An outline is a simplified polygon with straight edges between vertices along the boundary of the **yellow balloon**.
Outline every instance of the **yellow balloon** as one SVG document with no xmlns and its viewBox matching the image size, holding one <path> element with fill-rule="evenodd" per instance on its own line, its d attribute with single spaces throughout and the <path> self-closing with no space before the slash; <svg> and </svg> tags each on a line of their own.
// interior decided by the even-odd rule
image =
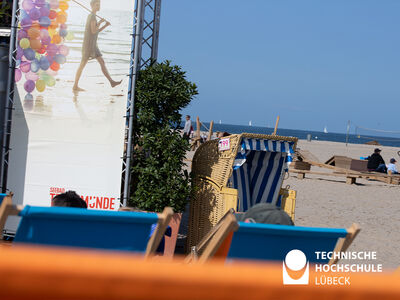
<svg viewBox="0 0 400 300">
<path fill-rule="evenodd" d="M 47 86 L 51 87 L 55 86 L 56 82 L 54 78 L 53 77 L 49 75 L 49 76 L 46 81 Z"/>
<path fill-rule="evenodd" d="M 66 40 L 70 41 L 74 39 L 74 35 L 73 32 L 69 31 L 66 37 Z"/>
<path fill-rule="evenodd" d="M 26 38 L 24 38 L 20 40 L 20 46 L 22 49 L 26 49 L 30 47 L 30 43 L 28 39 Z"/>
<path fill-rule="evenodd" d="M 43 92 L 45 90 L 46 84 L 44 80 L 39 80 L 41 79 L 37 80 L 36 84 L 36 88 L 39 92 Z"/>
</svg>

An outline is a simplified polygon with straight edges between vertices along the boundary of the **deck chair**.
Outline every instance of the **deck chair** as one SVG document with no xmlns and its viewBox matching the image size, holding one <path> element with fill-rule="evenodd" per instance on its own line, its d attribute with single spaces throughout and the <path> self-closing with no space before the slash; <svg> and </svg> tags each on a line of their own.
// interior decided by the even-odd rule
<svg viewBox="0 0 400 300">
<path fill-rule="evenodd" d="M 6 194 L 0 193 L 0 206 L 4 198 L 4 197 L 8 196 Z"/>
<path fill-rule="evenodd" d="M 192 165 L 192 171 L 194 191 L 191 201 L 187 245 L 187 249 L 197 245 L 201 240 L 218 222 L 227 211 L 232 208 L 239 212 L 244 212 L 257 203 L 271 203 L 283 208 L 294 221 L 295 204 L 296 192 L 287 187 L 282 189 L 283 180 L 287 173 L 298 138 L 269 135 L 243 133 L 236 135 L 231 135 L 222 139 L 208 141 L 202 144 L 194 154 Z"/>
<path fill-rule="evenodd" d="M 62 207 L 36 207 L 28 205 L 24 207 L 12 205 L 11 197 L 5 197 L 0 208 L 0 230 L 2 230 L 8 215 L 19 215 L 21 219 L 15 236 L 14 243 L 24 243 L 61 246 L 92 248 L 113 250 L 130 251 L 144 253 L 146 257 L 154 253 L 158 246 L 173 215 L 173 209 L 165 208 L 162 214 L 141 212 L 128 212 L 110 211 L 90 210 L 78 208 Z M 150 238 L 151 228 L 154 223 L 158 225 Z"/>
<path fill-rule="evenodd" d="M 350 228 L 346 229 L 307 227 L 281 225 L 237 222 L 234 215 L 230 210 L 221 220 L 217 225 L 201 242 L 196 250 L 200 253 L 198 260 L 200 262 L 204 262 L 211 258 L 225 258 L 231 261 L 239 259 L 284 261 L 286 254 L 290 251 L 295 249 L 302 250 L 311 263 L 324 263 L 335 264 L 339 259 L 331 259 L 330 261 L 316 258 L 315 251 L 325 251 L 342 252 L 346 251 L 360 230 L 358 224 L 353 224 Z M 189 256 L 186 261 L 193 260 Z"/>
</svg>

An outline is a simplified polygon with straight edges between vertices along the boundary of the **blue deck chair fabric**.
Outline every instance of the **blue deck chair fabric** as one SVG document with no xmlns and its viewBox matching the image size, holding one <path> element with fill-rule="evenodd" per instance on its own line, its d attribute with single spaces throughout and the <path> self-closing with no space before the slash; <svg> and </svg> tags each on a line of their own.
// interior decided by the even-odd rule
<svg viewBox="0 0 400 300">
<path fill-rule="evenodd" d="M 314 251 L 333 251 L 339 238 L 344 238 L 348 234 L 346 229 L 304 227 L 295 226 L 268 224 L 250 223 L 238 222 L 239 226 L 238 230 L 234 232 L 227 258 L 229 260 L 242 259 L 263 260 L 284 261 L 286 254 L 292 250 L 297 249 L 302 251 L 306 256 L 310 263 L 328 263 L 329 260 L 318 259 Z"/>
<path fill-rule="evenodd" d="M 80 208 L 60 207 L 34 207 L 26 205 L 20 214 L 21 220 L 15 238 L 15 242 L 19 242 L 60 246 L 67 246 L 140 252 L 144 253 L 149 239 L 152 224 L 157 223 L 158 217 L 156 213 L 134 212 L 124 212 L 89 210 Z"/>
<path fill-rule="evenodd" d="M 0 193 L 0 206 L 3 200 L 6 195 L 7 194 Z"/>
<path fill-rule="evenodd" d="M 244 212 L 257 203 L 272 203 L 280 206 L 280 199 L 279 194 L 285 172 L 292 160 L 294 142 L 255 139 L 243 138 L 241 142 L 241 146 L 235 160 L 231 180 L 233 188 L 238 189 L 238 204 L 237 211 Z"/>
</svg>

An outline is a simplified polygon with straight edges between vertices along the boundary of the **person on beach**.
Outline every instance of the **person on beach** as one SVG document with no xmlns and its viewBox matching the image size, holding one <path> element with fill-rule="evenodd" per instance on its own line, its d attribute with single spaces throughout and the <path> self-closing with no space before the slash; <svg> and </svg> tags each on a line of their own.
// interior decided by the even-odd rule
<svg viewBox="0 0 400 300">
<path fill-rule="evenodd" d="M 375 171 L 385 173 L 386 171 L 386 166 L 384 161 L 381 155 L 380 156 L 381 149 L 377 148 L 374 151 L 374 152 L 368 159 L 367 169 L 370 171 Z"/>
<path fill-rule="evenodd" d="M 387 166 L 387 172 L 393 174 L 399 174 L 398 170 L 395 164 L 397 161 L 396 162 L 395 158 L 391 158 L 390 161 L 390 162 Z"/>
<path fill-rule="evenodd" d="M 62 207 L 72 207 L 83 208 L 87 208 L 87 203 L 74 191 L 68 191 L 66 192 L 58 195 L 53 198 L 51 202 L 51 206 Z"/>
<path fill-rule="evenodd" d="M 79 87 L 79 82 L 82 72 L 89 60 L 95 59 L 99 62 L 102 71 L 104 75 L 110 83 L 111 87 L 114 87 L 120 84 L 123 81 L 114 81 L 111 77 L 105 65 L 104 59 L 102 58 L 102 54 L 99 49 L 97 43 L 98 34 L 110 25 L 110 23 L 103 19 L 97 23 L 96 14 L 100 9 L 100 0 L 92 0 L 90 3 L 92 11 L 88 16 L 85 28 L 84 36 L 82 48 L 82 57 L 81 62 L 76 73 L 75 82 L 73 88 L 74 91 L 83 91 L 85 90 Z"/>
<path fill-rule="evenodd" d="M 191 122 L 190 115 L 186 115 L 186 120 L 183 132 L 183 138 L 186 138 L 184 139 L 189 140 L 191 132 L 191 128 L 192 128 Z"/>
</svg>

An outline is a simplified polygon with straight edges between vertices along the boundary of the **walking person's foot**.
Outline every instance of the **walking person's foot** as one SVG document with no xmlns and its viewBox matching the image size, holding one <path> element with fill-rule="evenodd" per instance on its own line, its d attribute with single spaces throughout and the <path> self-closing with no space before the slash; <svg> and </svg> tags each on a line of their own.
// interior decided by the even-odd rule
<svg viewBox="0 0 400 300">
<path fill-rule="evenodd" d="M 76 85 L 76 87 L 74 84 L 73 89 L 74 92 L 85 91 L 85 90 Z"/>
<path fill-rule="evenodd" d="M 114 81 L 110 82 L 112 88 L 113 87 L 114 87 L 120 84 L 121 84 L 122 80 L 118 81 Z"/>
</svg>

